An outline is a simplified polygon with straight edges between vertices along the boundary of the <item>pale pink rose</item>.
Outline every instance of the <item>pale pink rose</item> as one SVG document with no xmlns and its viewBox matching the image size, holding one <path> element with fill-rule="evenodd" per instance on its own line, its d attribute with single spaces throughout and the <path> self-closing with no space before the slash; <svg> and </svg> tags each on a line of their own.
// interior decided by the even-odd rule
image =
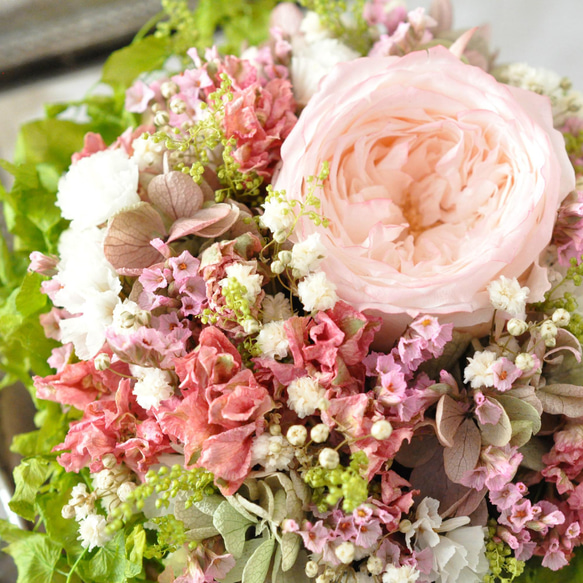
<svg viewBox="0 0 583 583">
<path fill-rule="evenodd" d="M 310 187 L 303 178 L 319 174 L 323 160 L 330 163 L 330 176 L 320 194 L 322 214 L 332 221 L 329 230 L 303 219 L 294 236 L 301 241 L 318 230 L 329 254 L 321 266 L 336 287 L 338 296 L 359 310 L 384 317 L 383 338 L 392 340 L 419 314 L 433 314 L 441 321 L 477 330 L 493 316 L 486 285 L 500 276 L 516 277 L 531 290 L 529 301 L 540 300 L 549 285 L 545 270 L 539 264 L 539 254 L 549 244 L 559 204 L 574 187 L 574 174 L 565 151 L 562 135 L 553 129 L 550 102 L 544 97 L 501 84 L 481 69 L 463 63 L 442 46 L 400 57 L 365 58 L 338 65 L 323 81 L 318 93 L 311 99 L 282 148 L 283 165 L 275 181 L 275 190 L 285 189 L 288 197 L 302 200 Z"/>
</svg>

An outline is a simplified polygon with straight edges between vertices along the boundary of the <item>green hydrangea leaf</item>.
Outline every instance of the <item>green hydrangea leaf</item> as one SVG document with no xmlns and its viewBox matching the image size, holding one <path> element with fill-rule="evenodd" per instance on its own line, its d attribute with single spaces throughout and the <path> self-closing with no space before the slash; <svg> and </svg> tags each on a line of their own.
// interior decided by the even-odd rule
<svg viewBox="0 0 583 583">
<path fill-rule="evenodd" d="M 78 523 L 73 519 L 66 519 L 62 517 L 61 510 L 69 501 L 72 488 L 81 481 L 77 474 L 63 473 L 58 482 L 59 491 L 54 491 L 48 492 L 39 496 L 36 501 L 38 510 L 45 526 L 46 531 L 51 540 L 58 543 L 66 549 L 70 564 L 84 551 L 77 539 L 78 535 Z"/>
<path fill-rule="evenodd" d="M 12 543 L 3 550 L 12 556 L 18 569 L 18 576 L 17 583 L 54 583 L 65 580 L 62 576 L 55 572 L 58 561 L 61 557 L 62 547 L 57 543 L 49 539 L 47 535 L 36 533 L 30 536 L 18 541 Z"/>
<path fill-rule="evenodd" d="M 135 577 L 140 575 L 143 570 L 143 562 L 144 552 L 146 548 L 146 533 L 142 525 L 137 524 L 127 538 L 125 543 L 126 551 L 126 555 L 128 559 L 126 566 L 126 577 Z"/>
<path fill-rule="evenodd" d="M 0 519 L 0 540 L 1 540 L 7 543 L 11 543 L 19 541 L 27 538 L 33 535 L 33 533 L 29 531 L 24 530 L 17 526 L 4 519 Z"/>
<path fill-rule="evenodd" d="M 14 477 L 16 486 L 14 495 L 9 504 L 10 508 L 16 513 L 28 520 L 33 521 L 36 514 L 35 503 L 39 489 L 49 477 L 51 470 L 50 463 L 45 459 L 38 457 L 24 459 L 21 464 L 14 470 Z"/>
<path fill-rule="evenodd" d="M 245 542 L 243 554 L 237 560 L 234 567 L 229 571 L 225 578 L 221 580 L 221 583 L 240 583 L 243 573 L 243 571 L 250 558 L 264 541 L 262 538 L 257 538 Z"/>
<path fill-rule="evenodd" d="M 248 529 L 253 523 L 239 513 L 229 502 L 225 501 L 218 508 L 213 518 L 214 527 L 219 531 L 224 540 L 227 551 L 233 555 L 236 559 L 242 556 L 245 543 L 245 536 Z"/>
<path fill-rule="evenodd" d="M 130 45 L 115 52 L 110 56 L 104 65 L 101 81 L 113 87 L 125 89 L 129 87 L 140 74 L 161 67 L 169 53 L 168 40 L 150 36 L 135 42 Z"/>
<path fill-rule="evenodd" d="M 50 164 L 62 172 L 71 165 L 71 155 L 82 148 L 85 134 L 92 128 L 86 124 L 79 124 L 69 120 L 53 119 L 45 119 L 28 123 L 22 126 L 16 145 L 15 160 L 19 163 L 34 165 L 41 164 Z"/>
<path fill-rule="evenodd" d="M 15 299 L 15 306 L 23 317 L 27 317 L 34 313 L 41 311 L 45 306 L 47 302 L 47 296 L 40 291 L 40 285 L 44 278 L 36 273 L 27 273 Z"/>
<path fill-rule="evenodd" d="M 80 577 L 85 581 L 89 581 L 92 583 L 126 583 L 126 571 L 128 567 L 128 562 L 126 557 L 124 533 L 120 532 L 104 546 L 92 551 L 93 556 L 87 560 L 83 560 L 79 563 L 78 570 Z"/>
<path fill-rule="evenodd" d="M 275 538 L 269 538 L 258 547 L 248 561 L 243 571 L 242 579 L 242 583 L 265 583 L 271 560 L 275 546 Z"/>
</svg>

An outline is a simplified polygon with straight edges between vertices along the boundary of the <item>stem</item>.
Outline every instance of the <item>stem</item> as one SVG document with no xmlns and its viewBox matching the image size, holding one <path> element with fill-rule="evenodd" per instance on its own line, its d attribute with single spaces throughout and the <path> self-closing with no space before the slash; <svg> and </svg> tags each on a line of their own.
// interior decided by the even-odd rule
<svg viewBox="0 0 583 583">
<path fill-rule="evenodd" d="M 153 16 L 138 32 L 134 38 L 132 42 L 137 42 L 144 38 L 155 25 L 163 19 L 165 15 L 165 11 L 161 11 Z"/>
<path fill-rule="evenodd" d="M 80 562 L 83 558 L 87 552 L 87 549 L 85 548 L 72 567 L 68 574 L 66 581 L 66 583 L 71 583 L 72 579 L 72 577 L 75 573 L 78 566 Z"/>
</svg>

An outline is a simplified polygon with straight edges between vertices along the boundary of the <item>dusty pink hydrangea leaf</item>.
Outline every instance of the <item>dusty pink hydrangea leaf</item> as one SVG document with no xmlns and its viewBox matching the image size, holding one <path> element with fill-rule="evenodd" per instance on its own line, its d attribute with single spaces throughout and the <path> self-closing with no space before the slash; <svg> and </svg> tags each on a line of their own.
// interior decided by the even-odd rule
<svg viewBox="0 0 583 583">
<path fill-rule="evenodd" d="M 447 395 L 443 395 L 440 399 L 437 406 L 435 419 L 436 423 L 436 430 L 437 436 L 441 444 L 445 447 L 453 447 L 456 433 L 464 420 L 465 414 L 464 407 L 459 403 Z"/>
<path fill-rule="evenodd" d="M 473 513 L 480 504 L 486 493 L 485 489 L 478 491 L 453 482 L 447 476 L 444 465 L 444 457 L 440 447 L 427 462 L 413 469 L 409 480 L 413 488 L 420 490 L 420 499 L 427 496 L 440 500 L 440 508 L 445 516 L 467 516 Z"/>
<path fill-rule="evenodd" d="M 552 384 L 539 388 L 537 395 L 542 404 L 544 412 L 556 415 L 564 415 L 571 418 L 575 418 L 583 416 L 583 387 L 569 384 Z"/>
<path fill-rule="evenodd" d="M 445 448 L 443 453 L 445 471 L 450 480 L 457 483 L 461 483 L 462 478 L 467 472 L 475 469 L 479 459 L 481 448 L 481 439 L 480 432 L 472 419 L 466 419 L 460 426 L 456 433 L 453 447 Z"/>
<path fill-rule="evenodd" d="M 167 241 L 169 243 L 187 235 L 196 235 L 201 237 L 210 238 L 219 236 L 226 232 L 237 220 L 239 216 L 239 211 L 237 207 L 224 203 L 219 203 L 210 207 L 198 210 L 193 216 L 180 218 L 174 222 L 170 230 L 170 235 Z"/>
<path fill-rule="evenodd" d="M 149 203 L 139 203 L 135 207 L 121 212 L 116 215 L 110 220 L 104 242 L 104 252 L 107 259 L 119 273 L 129 270 L 142 269 L 164 260 L 164 257 L 149 243 L 153 239 L 166 236 L 166 230 L 158 212 Z"/>
<path fill-rule="evenodd" d="M 181 218 L 194 216 L 202 207 L 205 198 L 201 187 L 195 182 L 191 176 L 177 171 L 173 171 L 166 174 L 162 174 L 157 176 L 152 179 L 148 187 L 148 196 L 152 204 L 166 215 L 173 222 Z"/>
<path fill-rule="evenodd" d="M 483 443 L 485 444 L 503 447 L 509 443 L 512 436 L 512 426 L 508 415 L 502 406 L 493 399 L 488 399 L 492 403 L 496 403 L 501 413 L 498 421 L 496 424 L 486 423 L 483 424 L 478 422 Z"/>
</svg>

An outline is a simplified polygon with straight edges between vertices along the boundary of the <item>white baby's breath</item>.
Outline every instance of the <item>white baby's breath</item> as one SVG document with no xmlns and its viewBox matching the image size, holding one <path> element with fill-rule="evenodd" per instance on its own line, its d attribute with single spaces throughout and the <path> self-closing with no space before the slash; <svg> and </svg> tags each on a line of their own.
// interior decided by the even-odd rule
<svg viewBox="0 0 583 583">
<path fill-rule="evenodd" d="M 491 282 L 487 288 L 490 298 L 491 303 L 495 309 L 503 310 L 514 316 L 520 316 L 524 313 L 527 299 L 530 291 L 528 287 L 521 287 L 516 278 L 508 278 L 501 276 L 500 278 Z"/>
<path fill-rule="evenodd" d="M 89 551 L 96 547 L 103 547 L 112 537 L 106 533 L 107 522 L 104 516 L 97 514 L 90 514 L 79 522 L 79 534 L 78 539 L 81 543 L 81 546 Z"/>
<path fill-rule="evenodd" d="M 322 406 L 322 402 L 325 397 L 325 390 L 319 385 L 318 381 L 308 376 L 306 376 L 293 380 L 287 388 L 288 396 L 288 406 L 297 413 L 301 419 L 313 414 L 316 410 Z"/>
<path fill-rule="evenodd" d="M 338 300 L 336 292 L 336 287 L 333 283 L 329 281 L 324 272 L 318 272 L 309 275 L 298 284 L 298 295 L 304 307 L 307 312 L 327 310 L 333 308 Z"/>
<path fill-rule="evenodd" d="M 472 388 L 486 387 L 490 387 L 494 385 L 494 372 L 492 368 L 497 359 L 497 355 L 491 351 L 486 350 L 474 352 L 473 357 L 468 358 L 468 364 L 464 370 L 464 382 L 469 382 Z"/>
<path fill-rule="evenodd" d="M 289 263 L 295 277 L 302 277 L 314 271 L 318 268 L 321 261 L 326 256 L 326 249 L 321 242 L 321 237 L 319 233 L 313 233 L 304 240 L 295 244 L 292 249 L 291 254 L 291 259 Z"/>
<path fill-rule="evenodd" d="M 285 358 L 289 350 L 289 344 L 284 327 L 284 322 L 280 320 L 265 324 L 258 334 L 257 343 L 263 356 L 276 359 Z"/>
<path fill-rule="evenodd" d="M 156 368 L 141 367 L 136 365 L 130 367 L 133 375 L 138 379 L 133 388 L 133 393 L 136 397 L 137 403 L 143 408 L 147 410 L 159 407 L 161 402 L 171 397 L 174 391 L 172 384 L 172 378 L 169 372 Z"/>
<path fill-rule="evenodd" d="M 293 313 L 291 308 L 289 299 L 281 292 L 279 292 L 273 296 L 268 294 L 266 294 L 262 302 L 262 317 L 264 324 L 266 324 L 273 321 L 286 320 L 292 317 Z"/>
<path fill-rule="evenodd" d="M 278 435 L 275 436 L 265 433 L 254 440 L 251 451 L 252 460 L 252 464 L 260 464 L 268 471 L 279 471 L 287 469 L 294 457 L 294 449 L 284 436 Z"/>
</svg>

